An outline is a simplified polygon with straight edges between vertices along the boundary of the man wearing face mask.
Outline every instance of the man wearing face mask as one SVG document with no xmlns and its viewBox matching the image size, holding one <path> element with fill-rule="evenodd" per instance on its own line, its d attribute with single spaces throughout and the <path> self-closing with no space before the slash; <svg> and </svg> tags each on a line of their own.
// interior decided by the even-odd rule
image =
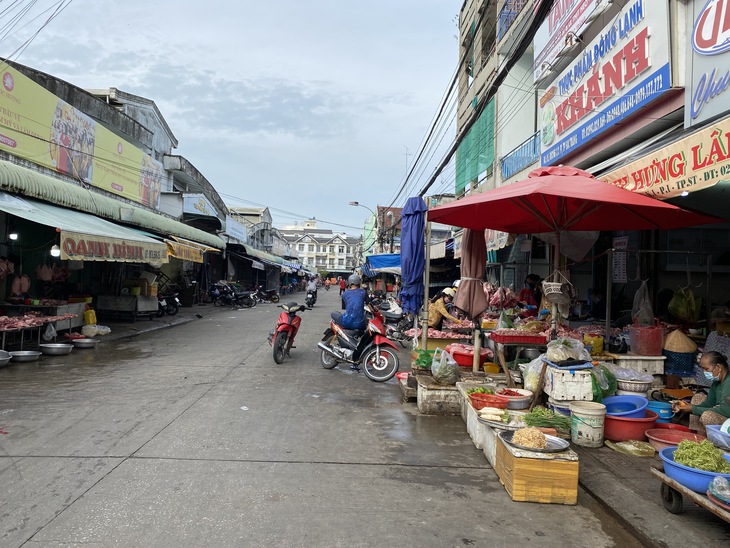
<svg viewBox="0 0 730 548">
<path fill-rule="evenodd" d="M 715 425 L 723 424 L 730 416 L 730 377 L 728 369 L 728 362 L 724 355 L 716 351 L 711 351 L 703 354 L 700 365 L 706 378 L 712 382 L 707 395 L 701 394 L 695 394 L 690 403 L 682 401 L 673 402 L 672 406 L 674 411 L 686 411 L 691 413 L 689 425 L 690 429 L 704 435 L 708 424 Z"/>
</svg>

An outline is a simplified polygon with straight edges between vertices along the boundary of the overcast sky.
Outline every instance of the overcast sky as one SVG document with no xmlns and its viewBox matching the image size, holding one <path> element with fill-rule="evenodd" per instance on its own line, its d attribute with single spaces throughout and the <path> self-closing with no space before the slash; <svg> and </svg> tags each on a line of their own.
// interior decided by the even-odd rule
<svg viewBox="0 0 730 548">
<path fill-rule="evenodd" d="M 20 55 L 11 55 L 44 21 L 25 16 L 25 26 L 0 39 L 1 54 L 83 88 L 116 88 L 154 100 L 178 140 L 177 153 L 188 159 L 215 187 L 229 206 L 269 206 L 276 226 L 294 223 L 295 214 L 348 226 L 320 225 L 324 228 L 358 234 L 368 211 L 346 205 L 354 199 L 370 207 L 390 203 L 430 125 L 459 62 L 456 19 L 463 0 L 370 0 L 366 2 L 311 0 L 156 0 L 140 1 L 75 0 L 43 30 Z M 44 9 L 56 4 L 58 0 L 39 0 Z M 419 190 L 433 172 L 432 168 L 419 180 Z M 453 143 L 453 125 L 444 144 Z M 7 24 L 8 16 L 0 14 L 0 21 Z"/>
</svg>

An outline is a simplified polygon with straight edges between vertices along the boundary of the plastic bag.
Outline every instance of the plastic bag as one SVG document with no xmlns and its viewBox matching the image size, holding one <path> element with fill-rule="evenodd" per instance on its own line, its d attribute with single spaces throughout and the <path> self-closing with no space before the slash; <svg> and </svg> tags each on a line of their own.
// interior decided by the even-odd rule
<svg viewBox="0 0 730 548">
<path fill-rule="evenodd" d="M 84 325 L 81 330 L 81 332 L 85 337 L 90 338 L 91 338 L 97 335 L 98 331 L 97 325 L 93 324 L 89 324 L 91 325 Z"/>
<path fill-rule="evenodd" d="M 639 372 L 631 368 L 621 367 L 611 364 L 606 364 L 606 366 L 615 377 L 620 380 L 650 382 L 654 382 L 654 378 L 652 374 Z"/>
<path fill-rule="evenodd" d="M 730 484 L 726 478 L 721 476 L 715 476 L 708 486 L 708 490 L 713 496 L 726 503 L 730 502 Z"/>
<path fill-rule="evenodd" d="M 696 299 L 691 289 L 687 288 L 680 288 L 674 295 L 668 305 L 668 310 L 671 315 L 681 320 L 692 324 L 698 320 L 701 309 L 702 299 L 698 298 Z"/>
<path fill-rule="evenodd" d="M 501 311 L 497 324 L 497 329 L 508 328 L 514 328 L 514 324 L 504 310 Z"/>
<path fill-rule="evenodd" d="M 455 385 L 460 376 L 459 366 L 451 355 L 439 347 L 437 347 L 434 353 L 431 370 L 434 379 L 438 384 L 447 385 Z"/>
<path fill-rule="evenodd" d="M 546 356 L 548 360 L 554 363 L 566 360 L 578 360 L 591 361 L 590 353 L 585 348 L 583 342 L 577 339 L 569 338 L 559 338 L 548 343 Z"/>
<path fill-rule="evenodd" d="M 612 449 L 630 456 L 633 456 L 647 458 L 653 458 L 656 451 L 652 445 L 646 442 L 634 440 L 630 440 L 618 442 L 612 442 L 607 440 L 605 444 Z"/>
<path fill-rule="evenodd" d="M 645 325 L 654 326 L 654 315 L 649 294 L 648 286 L 646 281 L 643 281 L 639 289 L 636 293 L 634 297 L 632 309 L 632 318 L 638 321 L 640 325 Z"/>
<path fill-rule="evenodd" d="M 48 342 L 55 339 L 57 337 L 57 333 L 52 323 L 48 323 L 46 328 L 42 337 L 44 341 Z"/>
<path fill-rule="evenodd" d="M 533 393 L 537 391 L 539 380 L 543 365 L 543 354 L 530 362 L 519 366 L 522 372 L 524 383 L 524 388 L 533 392 Z"/>
<path fill-rule="evenodd" d="M 99 325 L 97 325 L 97 334 L 100 336 L 107 335 L 111 333 L 111 329 L 107 326 Z"/>
</svg>

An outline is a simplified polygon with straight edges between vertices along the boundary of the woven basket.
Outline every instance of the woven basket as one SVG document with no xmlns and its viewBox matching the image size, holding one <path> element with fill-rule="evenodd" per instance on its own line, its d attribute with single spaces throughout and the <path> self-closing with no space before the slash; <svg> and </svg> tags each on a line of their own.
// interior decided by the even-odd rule
<svg viewBox="0 0 730 548">
<path fill-rule="evenodd" d="M 542 283 L 544 297 L 553 304 L 570 304 L 571 300 L 570 288 L 569 284 L 558 282 L 544 282 Z"/>
<path fill-rule="evenodd" d="M 503 396 L 499 396 L 490 394 L 472 393 L 469 396 L 471 403 L 475 410 L 479 410 L 485 407 L 492 407 L 501 409 L 505 409 L 510 400 Z"/>
</svg>

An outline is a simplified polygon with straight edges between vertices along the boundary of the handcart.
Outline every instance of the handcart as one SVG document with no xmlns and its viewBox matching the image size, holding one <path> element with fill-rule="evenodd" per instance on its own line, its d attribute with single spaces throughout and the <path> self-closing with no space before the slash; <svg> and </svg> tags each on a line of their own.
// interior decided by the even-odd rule
<svg viewBox="0 0 730 548">
<path fill-rule="evenodd" d="M 663 505 L 666 510 L 674 514 L 680 514 L 683 510 L 683 496 L 687 497 L 699 506 L 708 510 L 726 522 L 730 523 L 730 507 L 723 505 L 720 501 L 714 502 L 706 495 L 695 492 L 674 480 L 664 473 L 662 465 L 651 466 L 651 474 L 662 482 L 661 487 L 661 496 Z"/>
</svg>

